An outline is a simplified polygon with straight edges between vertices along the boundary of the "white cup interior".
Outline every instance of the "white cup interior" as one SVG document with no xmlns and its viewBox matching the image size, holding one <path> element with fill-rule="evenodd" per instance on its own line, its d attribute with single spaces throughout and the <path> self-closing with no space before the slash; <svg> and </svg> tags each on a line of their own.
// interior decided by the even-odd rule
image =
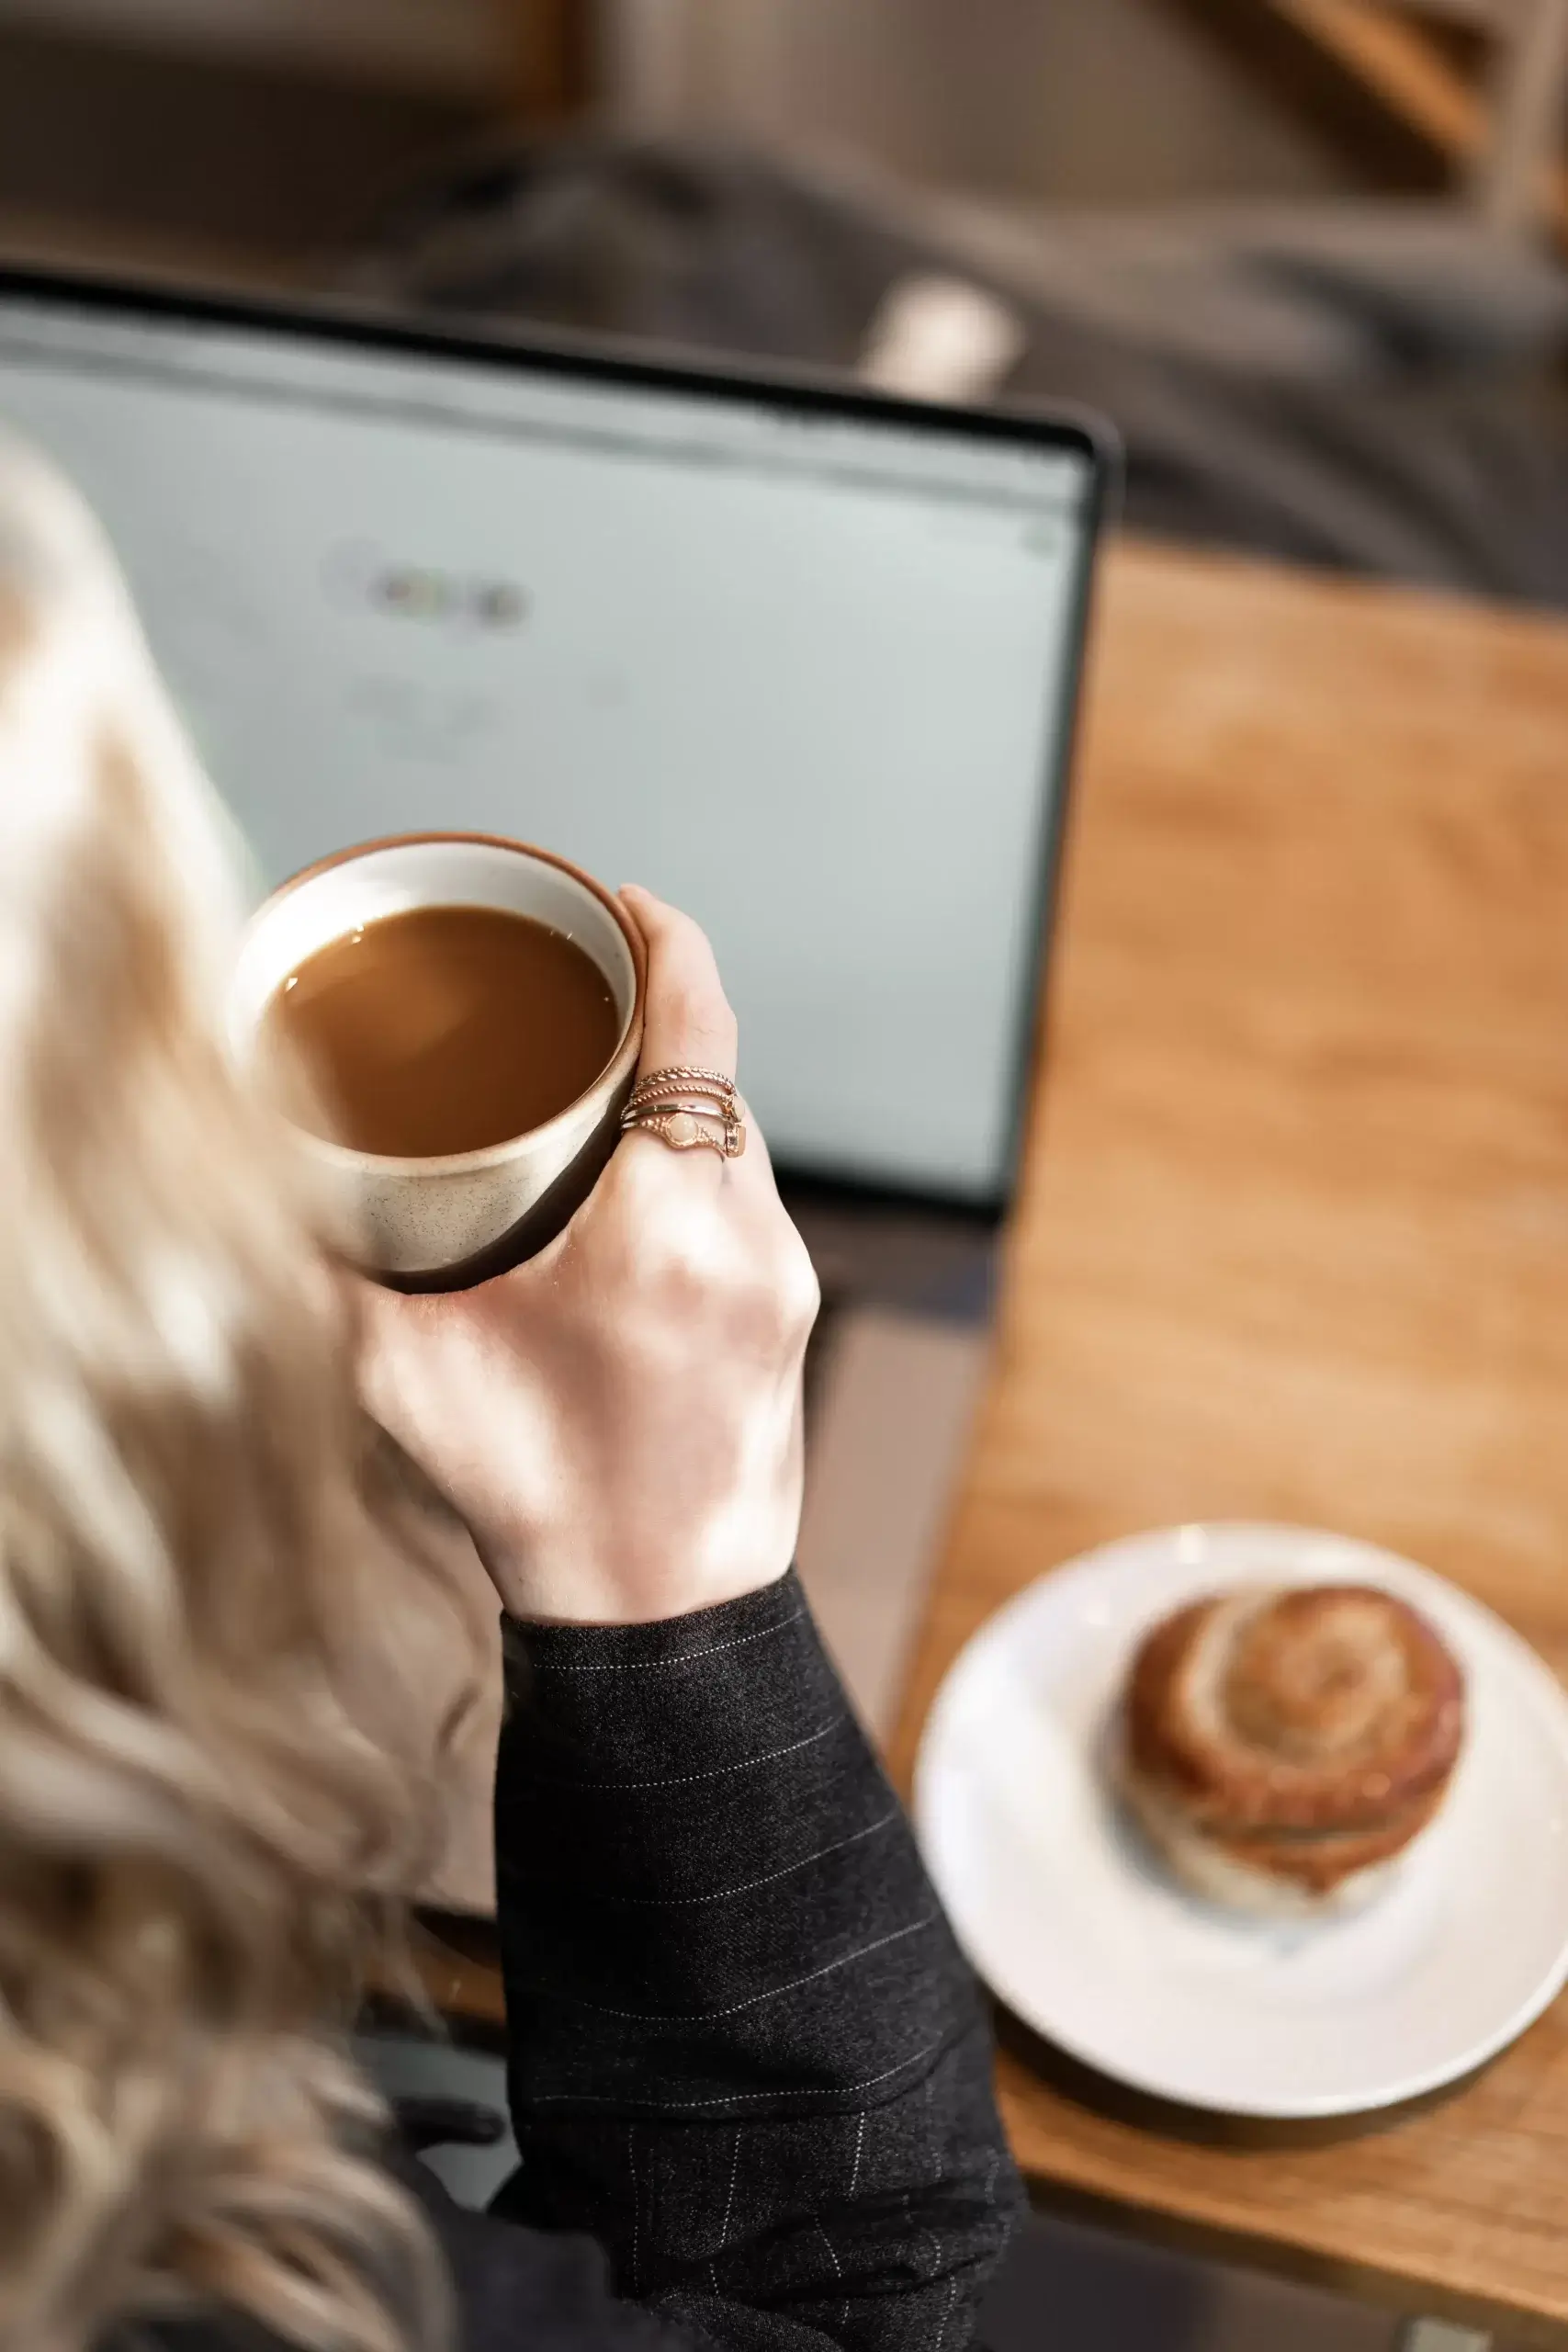
<svg viewBox="0 0 1568 2352">
<path fill-rule="evenodd" d="M 266 1007 L 285 980 L 308 957 L 367 922 L 422 907 L 472 905 L 529 916 L 571 939 L 592 958 L 612 989 L 619 1018 L 617 1048 L 626 1036 L 635 1003 L 636 972 L 625 934 L 608 907 L 573 875 L 518 846 L 457 840 L 396 842 L 341 860 L 293 886 L 262 910 L 249 929 L 238 960 L 231 1002 L 231 1033 L 235 1051 L 247 1057 Z"/>
</svg>

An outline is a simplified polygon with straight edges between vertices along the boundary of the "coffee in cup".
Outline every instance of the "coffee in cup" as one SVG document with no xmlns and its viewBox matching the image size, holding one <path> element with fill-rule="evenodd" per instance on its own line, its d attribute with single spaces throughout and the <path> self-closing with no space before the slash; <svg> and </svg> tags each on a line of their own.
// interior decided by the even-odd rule
<svg viewBox="0 0 1568 2352">
<path fill-rule="evenodd" d="M 237 1047 L 262 1079 L 291 1089 L 280 1094 L 367 1270 L 401 1288 L 457 1288 L 541 1248 L 583 1200 L 614 1147 L 641 1042 L 641 940 L 618 902 L 591 877 L 547 853 L 493 837 L 430 834 L 369 844 L 315 865 L 276 892 L 253 921 L 241 957 L 231 1016 Z"/>
<path fill-rule="evenodd" d="M 575 941 L 530 916 L 480 906 L 430 906 L 375 917 L 309 956 L 271 997 L 258 1040 L 263 1056 L 303 1072 L 318 1133 L 354 1150 L 383 1157 L 430 1158 L 485 1149 L 542 1125 L 586 1091 L 611 1060 L 622 1024 L 609 979 Z"/>
</svg>

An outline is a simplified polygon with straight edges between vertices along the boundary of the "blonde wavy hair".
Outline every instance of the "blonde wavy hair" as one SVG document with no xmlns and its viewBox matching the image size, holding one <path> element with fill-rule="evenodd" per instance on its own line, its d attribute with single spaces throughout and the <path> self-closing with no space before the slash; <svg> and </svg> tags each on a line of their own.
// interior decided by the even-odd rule
<svg viewBox="0 0 1568 2352">
<path fill-rule="evenodd" d="M 82 503 L 38 459 L 0 439 L 0 2344 L 6 2352 L 85 2352 L 137 2313 L 228 2307 L 312 2352 L 391 2352 L 439 2343 L 448 2324 L 442 2267 L 415 2211 L 373 2157 L 379 2107 L 349 2057 L 346 2039 L 367 1963 L 395 1937 L 399 1901 L 430 1862 L 440 1724 L 414 1683 L 436 1641 L 450 1654 L 464 1607 L 420 1541 L 356 1404 L 344 1287 L 330 1278 L 323 1226 L 277 1125 L 239 1082 L 223 1046 L 222 1008 L 240 915 L 241 866 L 220 809 L 161 687 L 107 549 Z"/>
</svg>

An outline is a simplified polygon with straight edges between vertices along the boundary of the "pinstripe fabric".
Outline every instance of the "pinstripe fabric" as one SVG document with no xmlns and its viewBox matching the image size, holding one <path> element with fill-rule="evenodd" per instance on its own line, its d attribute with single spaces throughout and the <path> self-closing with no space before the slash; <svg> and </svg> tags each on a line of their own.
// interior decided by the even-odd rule
<svg viewBox="0 0 1568 2352">
<path fill-rule="evenodd" d="M 976 1996 L 897 1804 L 827 1661 L 796 1577 L 691 1618 L 616 1629 L 506 1627 L 509 1702 L 497 1787 L 497 1851 L 511 2043 L 510 2093 L 524 2164 L 498 2207 L 536 2227 L 591 2231 L 607 2253 L 618 2292 L 727 2346 L 903 2346 L 959 2352 L 1018 2198 L 990 2094 L 988 2040 Z"/>
</svg>

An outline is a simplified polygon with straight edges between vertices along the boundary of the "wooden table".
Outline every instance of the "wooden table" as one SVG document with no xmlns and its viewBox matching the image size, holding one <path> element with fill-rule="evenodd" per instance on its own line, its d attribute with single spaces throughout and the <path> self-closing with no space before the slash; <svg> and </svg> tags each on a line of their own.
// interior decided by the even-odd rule
<svg viewBox="0 0 1568 2352">
<path fill-rule="evenodd" d="M 1191 556 L 1122 549 L 1107 565 L 1028 1178 L 1010 1253 L 994 1378 L 931 1602 L 894 1759 L 905 1776 L 937 1680 L 981 1619 L 1050 1564 L 1125 1531 L 1205 1517 L 1261 1517 L 1331 1526 L 1403 1550 L 1473 1590 L 1568 1669 L 1568 628 L 1549 620 Z M 1217 2132 L 1205 2145 L 1016 2045 L 1001 2060 L 1004 2109 L 1020 2159 L 1040 2193 L 1128 2225 L 1553 2343 L 1568 2329 L 1568 2004 L 1458 2096 L 1369 2137 L 1263 2146 Z"/>
</svg>

